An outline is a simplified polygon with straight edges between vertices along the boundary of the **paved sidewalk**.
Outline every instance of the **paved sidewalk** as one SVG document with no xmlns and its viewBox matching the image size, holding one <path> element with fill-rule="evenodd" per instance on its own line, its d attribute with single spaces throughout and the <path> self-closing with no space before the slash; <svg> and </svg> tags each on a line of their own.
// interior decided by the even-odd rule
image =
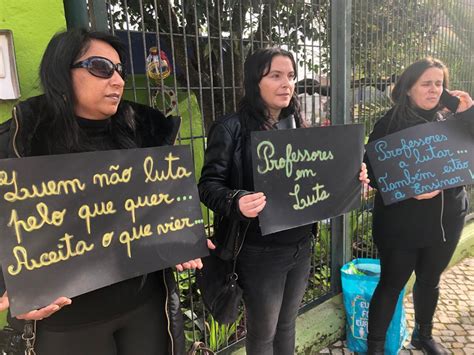
<svg viewBox="0 0 474 355">
<path fill-rule="evenodd" d="M 442 277 L 441 286 L 440 297 L 437 310 L 434 321 L 434 329 L 433 334 L 435 339 L 442 342 L 445 347 L 454 354 L 459 354 L 474 355 L 474 258 L 468 258 L 463 260 L 445 272 Z M 344 342 L 340 341 L 327 348 L 322 350 L 319 354 L 354 354 L 344 346 Z M 405 304 L 409 330 L 413 330 L 414 316 L 412 298 L 411 294 L 406 297 Z M 411 354 L 423 354 L 422 351 L 404 349 L 400 353 L 400 355 Z"/>
</svg>

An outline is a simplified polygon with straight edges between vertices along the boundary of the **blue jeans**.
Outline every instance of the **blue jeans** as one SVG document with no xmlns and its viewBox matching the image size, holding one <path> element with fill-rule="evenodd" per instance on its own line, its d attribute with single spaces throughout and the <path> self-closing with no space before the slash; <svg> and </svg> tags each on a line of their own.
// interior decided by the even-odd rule
<svg viewBox="0 0 474 355">
<path fill-rule="evenodd" d="M 237 269 L 239 277 L 239 282 L 243 290 L 243 297 L 245 305 L 247 322 L 246 351 L 248 355 L 293 355 L 295 346 L 295 323 L 298 312 L 309 278 L 311 255 L 311 239 L 307 237 L 297 245 L 262 246 L 244 245 L 239 255 Z"/>
</svg>

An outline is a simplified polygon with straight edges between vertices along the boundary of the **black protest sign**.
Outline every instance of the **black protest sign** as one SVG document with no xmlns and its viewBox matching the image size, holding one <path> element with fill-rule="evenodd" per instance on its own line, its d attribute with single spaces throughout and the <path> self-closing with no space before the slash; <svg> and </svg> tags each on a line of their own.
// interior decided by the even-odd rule
<svg viewBox="0 0 474 355">
<path fill-rule="evenodd" d="M 251 137 L 254 186 L 255 191 L 265 192 L 267 204 L 259 216 L 261 230 L 264 235 L 312 223 L 316 221 L 342 214 L 357 207 L 360 202 L 360 183 L 358 179 L 363 154 L 363 125 L 340 125 L 339 126 L 304 128 L 298 129 L 252 132 Z"/>
<path fill-rule="evenodd" d="M 407 199 L 417 195 L 458 186 L 472 184 L 474 180 L 474 143 L 468 122 L 461 120 L 447 120 L 449 121 L 426 123 L 402 130 L 370 143 L 366 147 L 368 157 L 375 176 L 378 190 L 381 194 L 384 204 L 387 205 Z"/>
<path fill-rule="evenodd" d="M 161 269 L 208 254 L 202 217 L 189 146 L 176 146 L 86 153 L 0 160 L 0 234 L 2 267 L 10 301 L 11 313 L 15 315 L 47 305 L 60 296 L 73 297 L 117 282 Z"/>
</svg>

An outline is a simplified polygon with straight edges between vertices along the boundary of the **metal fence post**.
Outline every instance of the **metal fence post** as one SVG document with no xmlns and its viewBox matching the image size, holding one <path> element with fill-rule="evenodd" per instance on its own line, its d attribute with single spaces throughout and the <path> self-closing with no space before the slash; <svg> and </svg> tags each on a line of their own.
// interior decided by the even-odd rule
<svg viewBox="0 0 474 355">
<path fill-rule="evenodd" d="M 89 0 L 89 9 L 90 13 L 91 29 L 97 31 L 108 32 L 109 28 L 108 27 L 108 18 L 106 2 L 105 0 Z"/>
<path fill-rule="evenodd" d="M 349 100 L 351 57 L 351 18 L 352 0 L 333 0 L 331 3 L 330 27 L 331 35 L 331 66 L 330 81 L 331 97 L 331 120 L 333 124 L 345 124 L 350 122 Z M 331 226 L 331 290 L 338 293 L 341 289 L 340 280 L 340 268 L 346 261 L 350 254 L 350 245 L 347 225 L 349 219 L 346 214 L 333 219 Z"/>
<path fill-rule="evenodd" d="M 107 11 L 106 0 L 63 0 L 67 25 L 68 28 L 81 28 L 107 32 L 108 30 Z"/>
<path fill-rule="evenodd" d="M 87 0 L 63 0 L 66 20 L 67 26 L 68 29 L 75 28 L 80 28 L 89 29 L 89 16 L 87 8 Z"/>
</svg>

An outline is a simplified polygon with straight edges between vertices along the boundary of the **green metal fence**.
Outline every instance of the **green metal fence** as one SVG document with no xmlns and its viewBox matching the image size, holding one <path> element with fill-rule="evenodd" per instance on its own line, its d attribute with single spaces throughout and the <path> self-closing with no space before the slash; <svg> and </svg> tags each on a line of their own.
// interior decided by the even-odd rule
<svg viewBox="0 0 474 355">
<path fill-rule="evenodd" d="M 235 110 L 242 91 L 243 64 L 247 54 L 257 48 L 272 45 L 282 46 L 294 52 L 299 65 L 297 89 L 301 99 L 305 119 L 312 125 L 357 122 L 365 123 L 367 135 L 376 121 L 390 106 L 389 94 L 397 77 L 409 63 L 429 55 L 442 59 L 451 70 L 451 88 L 462 89 L 474 94 L 474 75 L 472 70 L 474 45 L 474 6 L 471 0 L 171 0 L 89 0 L 87 7 L 79 5 L 80 1 L 64 0 L 69 24 L 108 30 L 118 35 L 128 44 L 132 74 L 126 85 L 126 97 L 149 104 L 171 114 L 182 115 L 183 121 L 179 144 L 191 144 L 197 176 L 202 165 L 207 129 L 217 117 Z M 338 269 L 344 261 L 353 257 L 374 256 L 376 252 L 371 240 L 371 209 L 374 192 L 365 190 L 361 195 L 361 208 L 342 218 L 321 221 L 315 231 L 314 251 L 310 282 L 302 306 L 302 311 L 319 303 L 339 291 Z M 185 317 L 186 337 L 188 341 L 203 340 L 214 349 L 223 352 L 233 348 L 245 335 L 245 318 L 243 314 L 232 326 L 220 326 L 205 311 L 194 283 L 194 273 L 189 271 L 178 274 Z M 152 46 L 168 58 L 169 75 L 150 77 L 146 74 L 146 61 Z M 212 232 L 212 213 L 203 207 L 208 234 Z"/>
<path fill-rule="evenodd" d="M 248 53 L 260 47 L 280 45 L 294 52 L 299 64 L 298 86 L 306 120 L 311 124 L 327 124 L 329 119 L 328 93 L 329 53 L 329 2 L 307 1 L 174 1 L 174 7 L 166 1 L 111 1 L 107 4 L 110 29 L 127 41 L 130 49 L 132 80 L 127 83 L 126 95 L 133 99 L 148 103 L 164 110 L 170 109 L 169 92 L 173 92 L 178 101 L 173 113 L 183 117 L 184 126 L 180 133 L 180 144 L 191 144 L 198 177 L 202 165 L 206 133 L 213 121 L 221 115 L 235 110 L 242 92 L 243 64 Z M 235 324 L 228 326 L 219 325 L 205 311 L 194 283 L 194 272 L 185 272 L 178 275 L 185 318 L 185 330 L 188 341 L 203 340 L 215 350 L 224 351 L 243 338 L 245 334 L 245 318 L 243 312 Z M 318 237 L 314 243 L 314 252 L 310 283 L 302 306 L 311 305 L 332 294 L 331 283 L 331 244 L 330 221 L 325 221 L 317 231 Z M 143 70 L 151 46 L 156 46 L 158 51 L 162 50 L 170 61 L 171 75 L 165 78 L 150 79 Z M 212 212 L 203 209 L 209 234 L 212 230 Z"/>
</svg>

